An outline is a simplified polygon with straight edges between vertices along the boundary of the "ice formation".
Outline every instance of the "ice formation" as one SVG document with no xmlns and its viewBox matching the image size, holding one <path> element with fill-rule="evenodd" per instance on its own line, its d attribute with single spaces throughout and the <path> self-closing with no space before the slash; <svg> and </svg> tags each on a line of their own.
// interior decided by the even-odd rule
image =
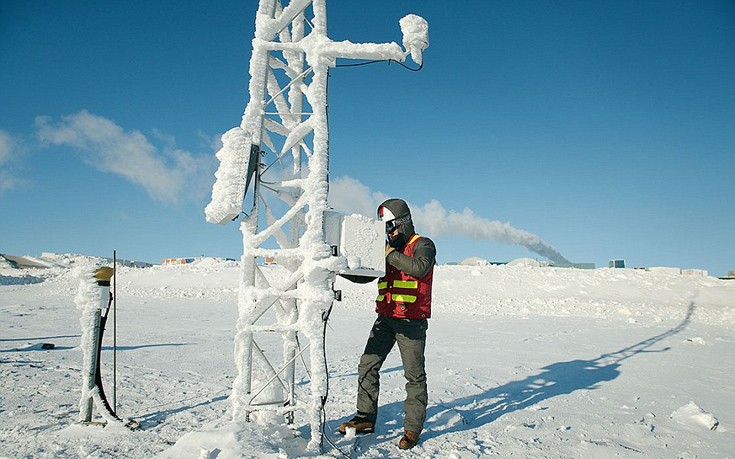
<svg viewBox="0 0 735 459">
<path fill-rule="evenodd" d="M 222 148 L 217 152 L 216 157 L 220 161 L 220 165 L 215 175 L 216 179 L 212 191 L 212 199 L 205 209 L 206 220 L 211 223 L 227 223 L 240 215 L 245 194 L 247 175 L 250 156 L 249 154 L 252 144 L 251 135 L 240 127 L 234 127 L 222 135 Z"/>
<path fill-rule="evenodd" d="M 349 41 L 334 42 L 328 38 L 326 28 L 326 2 L 322 0 L 293 0 L 283 8 L 279 2 L 262 0 L 259 5 L 250 67 L 249 100 L 239 126 L 222 136 L 223 148 L 216 154 L 220 162 L 212 192 L 212 200 L 204 211 L 208 222 L 226 223 L 241 214 L 243 200 L 251 174 L 255 173 L 255 204 L 240 223 L 243 239 L 242 267 L 239 290 L 239 313 L 235 343 L 237 373 L 231 398 L 234 420 L 271 419 L 264 411 L 281 414 L 305 407 L 311 426 L 311 446 L 314 450 L 321 440 L 322 407 L 327 393 L 327 372 L 324 354 L 324 326 L 335 297 L 333 286 L 335 273 L 347 268 L 348 262 L 345 256 L 334 256 L 325 236 L 325 213 L 330 210 L 327 202 L 329 182 L 327 99 L 328 70 L 341 58 L 391 60 L 403 62 L 409 54 L 418 65 L 422 60 L 422 50 L 428 46 L 428 23 L 414 14 L 400 20 L 405 50 L 395 43 L 353 43 Z M 309 341 L 309 358 L 311 370 L 311 398 L 306 407 L 296 403 L 293 397 L 284 393 L 292 390 L 293 362 L 297 355 L 296 333 L 302 333 Z M 265 330 L 280 332 L 283 339 L 283 369 L 277 369 L 255 341 L 254 335 Z M 276 285 L 266 281 L 256 262 L 258 258 L 271 258 L 293 272 L 285 283 Z M 277 323 L 264 326 L 257 324 L 272 307 Z M 360 257 L 367 259 L 370 253 L 352 249 L 353 263 Z M 305 18 L 310 6 L 313 18 Z M 257 371 L 255 363 L 266 370 Z M 272 248 L 272 240 L 279 248 Z"/>
<path fill-rule="evenodd" d="M 428 25 L 427 21 L 419 16 L 413 14 L 409 14 L 400 20 L 399 22 L 403 36 L 403 46 L 410 54 L 413 61 L 420 65 L 422 64 L 422 51 L 427 48 L 429 44 L 428 33 Z"/>
<path fill-rule="evenodd" d="M 706 412 L 691 400 L 688 404 L 683 406 L 671 413 L 670 418 L 680 423 L 707 428 L 709 430 L 717 430 L 719 423 L 718 419 L 710 413 Z"/>
<path fill-rule="evenodd" d="M 93 376 L 98 359 L 96 337 L 98 333 L 100 310 L 103 305 L 107 304 L 107 298 L 109 294 L 109 288 L 100 288 L 92 275 L 94 268 L 90 265 L 85 264 L 76 270 L 75 275 L 79 283 L 78 288 L 74 301 L 81 314 L 80 323 L 82 332 L 80 346 L 83 357 L 83 372 L 82 393 L 80 401 L 80 417 L 84 418 L 91 415 L 92 403 L 99 408 L 105 406 L 100 391 Z M 115 424 L 123 425 L 125 423 L 114 416 L 105 409 L 98 409 L 98 413 L 104 418 L 108 425 Z"/>
</svg>

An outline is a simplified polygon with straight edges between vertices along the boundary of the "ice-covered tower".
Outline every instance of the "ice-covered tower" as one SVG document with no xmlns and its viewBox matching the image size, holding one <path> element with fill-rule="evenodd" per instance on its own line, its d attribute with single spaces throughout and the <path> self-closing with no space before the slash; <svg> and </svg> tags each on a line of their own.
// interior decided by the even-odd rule
<svg viewBox="0 0 735 459">
<path fill-rule="evenodd" d="M 222 135 L 223 146 L 216 156 L 220 162 L 212 192 L 212 200 L 205 210 L 207 222 L 226 223 L 242 215 L 243 251 L 235 348 L 237 374 L 231 398 L 234 420 L 270 418 L 270 414 L 283 414 L 291 422 L 295 410 L 303 410 L 308 414 L 312 433 L 311 446 L 320 444 L 322 405 L 327 389 L 327 376 L 324 349 L 325 322 L 335 298 L 333 287 L 335 273 L 344 267 L 345 259 L 335 255 L 325 238 L 325 213 L 328 209 L 328 154 L 327 81 L 329 68 L 335 66 L 337 58 L 392 60 L 402 62 L 409 54 L 414 62 L 421 64 L 422 52 L 428 45 L 428 24 L 415 14 L 400 20 L 404 49 L 396 43 L 375 44 L 371 43 L 333 42 L 327 37 L 326 0 L 292 0 L 287 5 L 278 0 L 259 0 L 250 68 L 249 99 L 240 125 Z M 311 380 L 310 395 L 297 401 L 293 385 L 296 359 L 306 361 Z M 274 261 L 288 273 L 277 278 L 267 275 L 261 262 L 266 259 Z M 278 358 L 265 350 L 265 343 L 272 343 L 279 335 L 283 350 Z M 300 342 L 298 336 L 304 336 L 309 343 Z"/>
</svg>

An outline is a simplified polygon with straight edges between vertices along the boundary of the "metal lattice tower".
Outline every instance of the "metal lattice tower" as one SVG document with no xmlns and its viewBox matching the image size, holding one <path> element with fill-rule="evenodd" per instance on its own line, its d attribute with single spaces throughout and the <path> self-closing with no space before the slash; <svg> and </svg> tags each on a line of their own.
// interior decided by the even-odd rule
<svg viewBox="0 0 735 459">
<path fill-rule="evenodd" d="M 327 209 L 328 163 L 327 85 L 328 72 L 338 58 L 373 59 L 403 61 L 408 54 L 420 65 L 422 49 L 429 45 L 426 36 L 407 34 L 403 23 L 405 52 L 397 43 L 363 44 L 330 41 L 327 36 L 325 0 L 293 0 L 285 6 L 280 0 L 261 0 L 258 8 L 250 68 L 249 99 L 240 126 L 224 134 L 220 167 L 213 193 L 213 204 L 218 186 L 225 194 L 226 210 L 206 209 L 209 222 L 224 223 L 237 217 L 243 208 L 243 198 L 252 184 L 253 202 L 241 224 L 243 239 L 238 316 L 235 341 L 236 377 L 231 398 L 234 421 L 249 420 L 254 412 L 260 416 L 283 415 L 292 423 L 295 410 L 305 410 L 312 428 L 311 447 L 317 446 L 321 440 L 322 405 L 327 392 L 327 372 L 324 350 L 324 326 L 335 297 L 333 286 L 335 275 L 345 261 L 335 256 L 325 240 L 324 220 Z M 295 400 L 295 373 L 297 360 L 304 360 L 310 379 L 311 396 L 306 400 Z M 268 278 L 261 263 L 263 259 L 273 260 L 287 271 L 287 275 L 276 280 Z M 272 355 L 265 347 L 280 344 L 280 356 Z M 309 343 L 300 343 L 299 336 L 304 336 Z M 412 15 L 424 25 L 424 20 Z"/>
</svg>

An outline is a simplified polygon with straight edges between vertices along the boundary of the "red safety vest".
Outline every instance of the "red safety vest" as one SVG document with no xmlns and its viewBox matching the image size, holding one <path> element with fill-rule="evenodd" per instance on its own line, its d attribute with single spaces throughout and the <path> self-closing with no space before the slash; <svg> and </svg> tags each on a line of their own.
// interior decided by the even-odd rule
<svg viewBox="0 0 735 459">
<path fill-rule="evenodd" d="M 386 262 L 386 275 L 378 280 L 378 295 L 376 299 L 376 312 L 381 315 L 393 318 L 408 319 L 425 319 L 431 317 L 431 299 L 433 275 L 433 265 L 425 276 L 417 278 L 404 273 Z M 416 242 L 421 236 L 414 234 L 404 248 L 402 253 L 413 258 L 414 247 Z"/>
</svg>

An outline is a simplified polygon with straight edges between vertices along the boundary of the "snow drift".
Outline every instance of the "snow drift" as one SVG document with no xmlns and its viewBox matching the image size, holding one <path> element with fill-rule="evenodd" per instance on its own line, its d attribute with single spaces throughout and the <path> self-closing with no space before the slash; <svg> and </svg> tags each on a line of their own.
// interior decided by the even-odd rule
<svg viewBox="0 0 735 459">
<path fill-rule="evenodd" d="M 523 266 L 438 266 L 435 272 L 435 313 L 430 323 L 427 360 L 430 396 L 428 417 L 421 443 L 407 457 L 477 458 L 482 457 L 728 457 L 735 442 L 733 384 L 735 345 L 735 283 L 709 277 L 628 269 L 579 270 Z M 326 442 L 324 454 L 307 451 L 308 421 L 297 415 L 295 425 L 268 428 L 230 422 L 228 399 L 235 373 L 233 358 L 238 270 L 238 263 L 208 259 L 189 265 L 118 269 L 118 414 L 139 421 L 143 429 L 135 432 L 112 425 L 104 428 L 76 424 L 82 383 L 79 314 L 73 301 L 79 287 L 73 268 L 94 259 L 59 255 L 54 268 L 22 270 L 0 267 L 0 379 L 0 455 L 11 457 L 99 457 L 254 458 L 337 457 L 341 454 Z M 343 301 L 335 304 L 326 337 L 330 382 L 326 430 L 331 442 L 353 458 L 397 457 L 402 418 L 403 379 L 398 356 L 392 353 L 382 371 L 379 427 L 376 434 L 352 442 L 333 434 L 338 424 L 353 415 L 357 362 L 373 319 L 374 284 L 357 285 L 339 279 L 335 287 L 343 291 Z M 103 380 L 111 384 L 111 343 L 107 340 L 103 352 Z M 308 377 L 300 369 L 298 396 L 308 398 Z M 281 276 L 282 267 L 267 267 L 268 276 Z M 42 343 L 55 343 L 54 350 L 43 350 Z M 12 281 L 32 277 L 36 283 Z"/>
</svg>

